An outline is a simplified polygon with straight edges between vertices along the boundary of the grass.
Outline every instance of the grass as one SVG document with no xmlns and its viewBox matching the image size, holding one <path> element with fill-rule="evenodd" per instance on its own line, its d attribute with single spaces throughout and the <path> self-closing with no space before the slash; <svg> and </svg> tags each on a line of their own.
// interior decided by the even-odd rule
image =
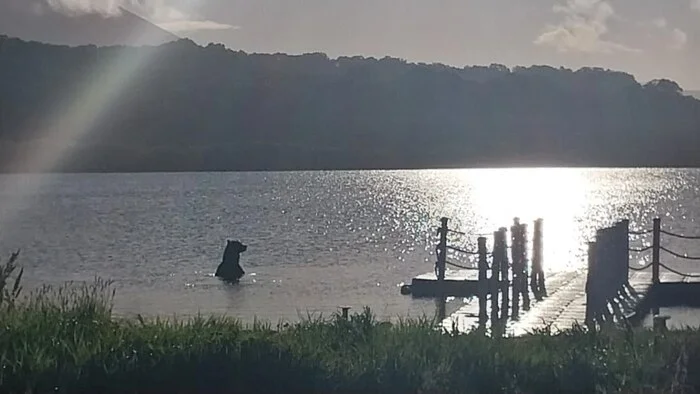
<svg viewBox="0 0 700 394">
<path fill-rule="evenodd" d="M 700 390 L 700 333 L 692 330 L 671 331 L 665 334 L 629 330 L 589 331 L 579 327 L 557 334 L 545 331 L 518 338 L 491 339 L 477 333 L 454 335 L 439 332 L 430 319 L 408 320 L 393 324 L 377 321 L 368 309 L 344 319 L 340 315 L 306 320 L 286 327 L 275 327 L 258 323 L 250 327 L 226 318 L 197 318 L 185 321 L 133 319 L 119 320 L 112 317 L 111 302 L 114 295 L 109 282 L 98 280 L 89 284 L 69 284 L 58 288 L 44 287 L 23 297 L 15 274 L 17 255 L 0 272 L 0 291 L 3 295 L 0 311 L 0 392 L 5 393 L 306 393 L 582 393 L 605 392 L 654 393 L 691 393 Z"/>
</svg>

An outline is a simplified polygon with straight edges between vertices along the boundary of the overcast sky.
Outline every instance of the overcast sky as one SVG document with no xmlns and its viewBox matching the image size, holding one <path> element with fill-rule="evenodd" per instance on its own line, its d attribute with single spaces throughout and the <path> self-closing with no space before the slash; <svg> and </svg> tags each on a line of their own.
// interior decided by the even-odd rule
<svg viewBox="0 0 700 394">
<path fill-rule="evenodd" d="M 68 15 L 91 13 L 116 14 L 119 6 L 125 6 L 178 35 L 192 38 L 199 43 L 220 42 L 231 48 L 254 52 L 283 52 L 287 53 L 324 52 L 333 57 L 341 55 L 392 56 L 414 61 L 447 63 L 456 66 L 497 63 L 516 65 L 546 64 L 566 67 L 597 66 L 631 72 L 641 81 L 663 77 L 676 80 L 686 89 L 700 89 L 700 0 L 326 0 L 32 0 Z"/>
</svg>

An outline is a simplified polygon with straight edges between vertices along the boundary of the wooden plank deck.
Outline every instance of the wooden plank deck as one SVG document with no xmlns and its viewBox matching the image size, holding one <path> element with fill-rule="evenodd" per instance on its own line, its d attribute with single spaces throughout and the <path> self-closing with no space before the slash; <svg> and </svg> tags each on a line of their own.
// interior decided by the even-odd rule
<svg viewBox="0 0 700 394">
<path fill-rule="evenodd" d="M 520 336 L 539 329 L 544 329 L 549 325 L 553 331 L 561 330 L 570 328 L 577 323 L 583 325 L 585 320 L 586 304 L 586 295 L 585 291 L 586 277 L 585 270 L 552 274 L 547 279 L 548 296 L 539 302 L 532 297 L 531 307 L 528 311 L 520 310 L 519 320 L 509 320 L 505 334 L 509 336 Z M 443 320 L 442 325 L 446 330 L 450 331 L 454 328 L 461 332 L 466 332 L 478 326 L 478 301 L 474 296 L 465 305 Z M 652 283 L 651 272 L 635 272 L 630 275 L 630 284 L 639 298 L 636 303 L 622 311 L 626 315 L 634 315 L 634 308 L 648 296 L 653 287 Z M 700 278 L 685 277 L 669 272 L 661 271 L 660 278 L 662 284 L 658 288 L 669 287 L 679 284 L 692 284 L 696 286 L 682 286 L 686 292 L 690 291 L 700 294 Z"/>
<path fill-rule="evenodd" d="M 558 304 L 566 304 L 565 300 L 572 298 L 571 294 L 562 295 L 562 292 L 566 292 L 571 293 L 572 289 L 575 289 L 577 284 L 575 281 L 580 277 L 584 278 L 582 283 L 579 287 L 583 290 L 585 283 L 585 273 L 571 271 L 553 274 L 547 278 L 547 287 L 549 296 L 538 302 L 532 297 L 531 307 L 530 311 L 524 311 L 521 309 L 520 317 L 521 321 L 525 319 L 550 316 L 554 306 Z M 445 329 L 450 330 L 454 327 L 461 332 L 466 332 L 478 326 L 478 316 L 479 312 L 478 299 L 472 297 L 465 305 L 443 320 L 442 325 Z M 505 333 L 509 334 L 514 328 L 507 328 Z M 512 325 L 519 322 L 513 322 L 509 325 Z M 490 299 L 489 301 L 489 311 L 490 309 Z"/>
</svg>

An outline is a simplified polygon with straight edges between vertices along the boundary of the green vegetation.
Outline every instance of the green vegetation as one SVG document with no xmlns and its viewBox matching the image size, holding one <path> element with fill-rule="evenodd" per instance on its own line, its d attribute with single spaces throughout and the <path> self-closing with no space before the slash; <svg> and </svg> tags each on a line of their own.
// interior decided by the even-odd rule
<svg viewBox="0 0 700 394">
<path fill-rule="evenodd" d="M 153 47 L 70 47 L 44 44 L 0 36 L 0 172 L 46 171 L 25 157 L 62 132 L 63 119 L 81 132 L 70 152 L 53 171 L 96 172 L 427 168 L 529 166 L 700 166 L 700 101 L 684 95 L 681 86 L 670 80 L 656 80 L 642 84 L 631 74 L 589 67 L 576 70 L 540 65 L 510 68 L 503 65 L 452 67 L 439 64 L 417 64 L 394 58 L 341 57 L 334 60 L 321 53 L 299 55 L 251 54 L 214 44 L 202 47 L 187 39 Z M 106 97 L 111 99 L 95 108 L 84 104 L 98 105 Z"/>
<path fill-rule="evenodd" d="M 20 299 L 18 291 L 4 291 L 11 283 L 16 258 L 1 271 L 0 292 L 5 295 L 0 310 L 0 393 L 85 392 L 153 393 L 366 392 L 398 393 L 499 392 L 537 393 L 560 392 L 693 392 L 700 388 L 700 334 L 689 330 L 657 334 L 631 331 L 587 332 L 580 327 L 558 335 L 543 332 L 520 338 L 493 340 L 477 333 L 454 335 L 439 333 L 428 319 L 400 322 L 396 324 L 377 322 L 368 309 L 345 320 L 337 315 L 327 319 L 310 319 L 287 327 L 258 324 L 248 327 L 226 318 L 198 318 L 185 322 L 112 319 L 110 306 L 114 293 L 109 282 L 97 280 L 92 284 L 40 289 Z"/>
</svg>

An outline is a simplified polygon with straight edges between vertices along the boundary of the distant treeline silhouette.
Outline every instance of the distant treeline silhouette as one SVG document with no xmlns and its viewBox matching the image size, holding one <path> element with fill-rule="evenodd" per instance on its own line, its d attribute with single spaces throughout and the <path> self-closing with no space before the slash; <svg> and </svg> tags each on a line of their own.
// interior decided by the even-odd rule
<svg viewBox="0 0 700 394">
<path fill-rule="evenodd" d="M 393 58 L 342 57 L 334 60 L 318 53 L 295 56 L 280 54 L 252 54 L 229 50 L 217 43 L 202 47 L 187 39 L 154 47 L 63 47 L 3 37 L 0 42 L 0 168 L 4 171 L 32 171 L 24 164 L 38 138 L 49 138 L 60 133 L 59 127 L 91 127 L 77 141 L 59 141 L 77 144 L 58 171 L 154 171 L 473 167 L 521 165 L 650 166 L 700 166 L 700 101 L 682 94 L 682 89 L 673 81 L 657 80 L 641 85 L 629 74 L 594 68 L 574 70 L 541 66 L 508 68 L 498 65 L 457 68 L 436 64 L 415 64 Z M 53 122 L 55 116 L 67 116 L 72 105 L 81 98 L 82 117 L 91 118 L 99 94 L 119 92 L 94 122 Z M 91 86 L 98 96 L 82 95 Z"/>
</svg>

